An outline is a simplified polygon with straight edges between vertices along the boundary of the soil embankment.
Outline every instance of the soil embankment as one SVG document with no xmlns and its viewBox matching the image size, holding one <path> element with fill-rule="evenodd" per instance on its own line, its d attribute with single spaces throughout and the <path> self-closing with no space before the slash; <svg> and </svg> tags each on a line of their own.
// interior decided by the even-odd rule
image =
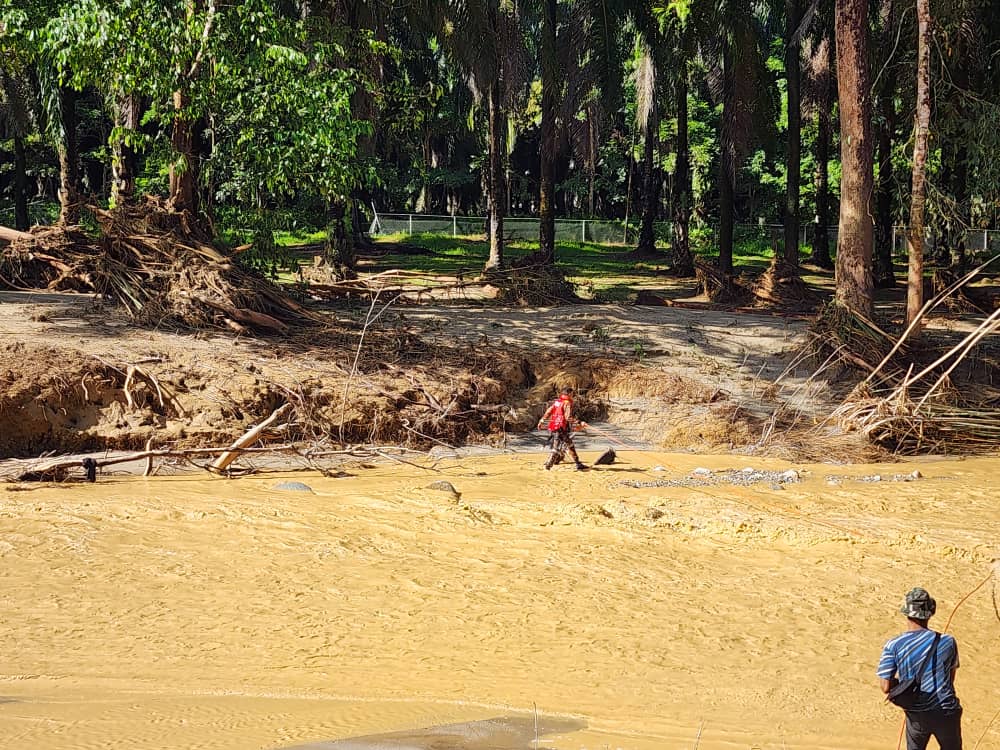
<svg viewBox="0 0 1000 750">
<path fill-rule="evenodd" d="M 497 443 L 507 434 L 529 430 L 558 385 L 571 383 L 581 392 L 581 414 L 590 421 L 606 419 L 625 428 L 648 444 L 684 450 L 769 451 L 793 455 L 827 455 L 832 443 L 828 435 L 816 445 L 782 437 L 785 429 L 808 425 L 830 400 L 822 384 L 806 383 L 807 363 L 794 364 L 805 324 L 781 318 L 687 310 L 602 307 L 488 311 L 425 307 L 395 307 L 376 327 L 342 313 L 335 332 L 311 332 L 302 338 L 256 339 L 218 332 L 196 334 L 137 328 L 115 310 L 96 306 L 83 295 L 0 291 L 0 330 L 5 334 L 0 357 L 0 455 L 30 457 L 44 453 L 225 445 L 287 401 L 296 407 L 295 427 L 281 439 L 310 442 L 399 444 L 424 448 L 440 443 Z M 858 456 L 860 445 L 850 439 L 836 443 L 844 455 Z"/>
</svg>

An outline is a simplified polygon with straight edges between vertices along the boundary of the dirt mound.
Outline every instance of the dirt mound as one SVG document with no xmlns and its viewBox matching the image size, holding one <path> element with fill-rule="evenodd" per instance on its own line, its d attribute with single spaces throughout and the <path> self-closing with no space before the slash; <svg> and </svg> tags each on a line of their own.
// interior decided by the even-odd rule
<svg viewBox="0 0 1000 750">
<path fill-rule="evenodd" d="M 100 230 L 95 237 L 79 227 L 35 227 L 29 236 L 15 240 L 0 256 L 0 280 L 11 287 L 94 292 L 120 303 L 133 319 L 143 324 L 190 328 L 218 327 L 243 332 L 285 333 L 291 323 L 301 326 L 320 321 L 257 273 L 238 264 L 234 258 L 217 249 L 208 233 L 186 212 L 171 211 L 160 199 L 150 198 L 143 203 L 106 211 L 93 206 L 89 208 Z"/>
<path fill-rule="evenodd" d="M 35 455 L 48 451 L 98 450 L 107 447 L 106 436 L 108 428 L 119 423 L 137 436 L 121 447 L 136 447 L 141 440 L 142 427 L 162 423 L 164 416 L 149 400 L 144 383 L 137 385 L 135 399 L 149 407 L 140 419 L 129 420 L 123 408 L 126 401 L 123 390 L 126 374 L 94 358 L 89 358 L 72 351 L 27 347 L 20 343 L 0 348 L 0 455 Z"/>
</svg>

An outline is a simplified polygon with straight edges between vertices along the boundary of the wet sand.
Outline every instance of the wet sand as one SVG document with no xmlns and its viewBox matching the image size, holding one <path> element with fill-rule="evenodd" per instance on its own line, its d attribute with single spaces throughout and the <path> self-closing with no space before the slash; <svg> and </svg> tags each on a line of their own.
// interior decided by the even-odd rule
<svg viewBox="0 0 1000 750">
<path fill-rule="evenodd" d="M 247 748 L 526 748 L 534 745 L 533 704 L 546 724 L 538 745 L 570 750 L 698 748 L 894 748 L 899 712 L 881 702 L 873 672 L 882 643 L 904 626 L 897 602 L 910 586 L 924 585 L 938 598 L 939 629 L 960 599 L 985 577 L 1000 554 L 998 458 L 878 466 L 801 466 L 744 457 L 622 453 L 617 465 L 581 475 L 564 466 L 544 474 L 537 456 L 466 457 L 432 472 L 406 466 L 383 466 L 342 479 L 289 475 L 312 486 L 314 493 L 274 491 L 275 476 L 230 481 L 200 477 L 106 480 L 96 485 L 0 487 L 0 612 L 7 639 L 0 667 L 0 747 L 20 749 Z M 966 742 L 985 750 L 1000 748 L 1000 725 L 983 734 L 999 703 L 1000 626 L 988 583 L 959 608 L 951 627 L 962 650 L 957 689 L 965 707 Z M 696 467 L 739 469 L 803 469 L 803 481 L 775 487 L 627 487 L 619 482 L 679 478 Z M 860 482 L 851 478 L 907 473 L 916 467 L 924 477 L 914 482 Z M 463 493 L 459 501 L 425 486 L 441 478 Z M 511 717 L 512 721 L 471 725 L 457 734 L 446 726 Z"/>
</svg>

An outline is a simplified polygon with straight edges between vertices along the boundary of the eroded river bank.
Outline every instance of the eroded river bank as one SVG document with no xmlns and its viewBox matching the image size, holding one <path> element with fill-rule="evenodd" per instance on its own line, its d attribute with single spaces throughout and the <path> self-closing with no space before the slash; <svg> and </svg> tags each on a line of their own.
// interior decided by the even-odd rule
<svg viewBox="0 0 1000 750">
<path fill-rule="evenodd" d="M 938 600 L 938 629 L 968 592 L 987 577 L 1000 554 L 997 529 L 999 459 L 939 460 L 876 466 L 803 465 L 754 458 L 623 452 L 617 463 L 582 475 L 563 467 L 544 473 L 536 455 L 470 456 L 438 465 L 438 471 L 388 464 L 337 479 L 295 474 L 312 492 L 277 491 L 275 475 L 229 480 L 199 476 L 105 479 L 95 485 L 0 485 L 0 567 L 7 646 L 0 669 L 0 746 L 17 749 L 156 748 L 528 748 L 534 743 L 534 706 L 539 714 L 539 745 L 564 749 L 885 748 L 896 742 L 900 715 L 881 701 L 873 671 L 883 641 L 904 627 L 897 602 L 910 586 L 925 585 Z M 986 730 L 997 704 L 1000 623 L 988 582 L 955 611 L 950 630 L 958 638 L 962 662 L 957 682 L 969 746 L 1000 749 L 1000 725 Z M 750 466 L 766 472 L 797 471 L 798 482 L 672 486 L 698 468 L 738 471 Z M 506 717 L 514 719 L 425 733 L 421 728 Z M 452 482 L 461 497 L 426 488 L 435 480 Z"/>
</svg>

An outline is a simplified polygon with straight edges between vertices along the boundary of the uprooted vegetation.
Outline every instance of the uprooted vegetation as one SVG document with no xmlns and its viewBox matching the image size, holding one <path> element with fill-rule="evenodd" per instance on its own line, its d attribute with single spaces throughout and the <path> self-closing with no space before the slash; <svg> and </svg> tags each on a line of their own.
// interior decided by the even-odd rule
<svg viewBox="0 0 1000 750">
<path fill-rule="evenodd" d="M 276 286 L 216 248 L 207 232 L 186 212 L 171 211 L 158 199 L 150 197 L 145 202 L 106 211 L 95 206 L 88 207 L 99 229 L 95 235 L 78 226 L 35 227 L 30 233 L 22 233 L 0 255 L 0 282 L 14 288 L 44 288 L 57 291 L 84 291 L 99 294 L 120 304 L 136 322 L 147 325 L 186 328 L 226 328 L 237 332 L 258 331 L 284 334 L 292 326 L 316 324 L 319 320 Z"/>
<path fill-rule="evenodd" d="M 1000 330 L 1000 310 L 995 310 L 964 336 L 925 331 L 917 338 L 915 325 L 895 336 L 885 332 L 877 323 L 833 304 L 822 312 L 812 329 L 813 348 L 824 364 L 840 363 L 865 375 L 830 418 L 849 430 L 856 430 L 874 444 L 899 454 L 936 453 L 974 454 L 995 452 L 1000 444 L 1000 390 L 993 385 L 1000 379 L 1000 348 L 992 335 Z M 926 312 L 947 299 L 958 287 L 953 285 L 925 307 Z"/>
</svg>

